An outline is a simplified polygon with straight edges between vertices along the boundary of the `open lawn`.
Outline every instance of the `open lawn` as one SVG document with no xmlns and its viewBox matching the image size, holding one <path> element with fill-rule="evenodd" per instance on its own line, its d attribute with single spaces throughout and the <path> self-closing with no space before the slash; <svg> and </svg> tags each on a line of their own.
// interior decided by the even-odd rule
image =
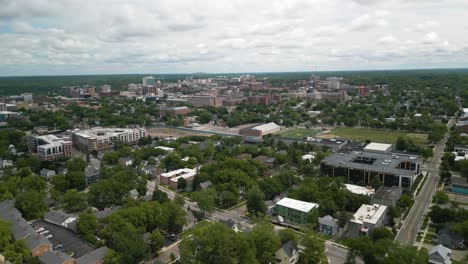
<svg viewBox="0 0 468 264">
<path fill-rule="evenodd" d="M 381 130 L 362 128 L 350 128 L 344 127 L 342 128 L 337 128 L 328 133 L 321 134 L 321 135 L 317 137 L 331 138 L 335 137 L 349 139 L 357 141 L 362 141 L 371 140 L 372 142 L 387 143 L 395 144 L 399 136 L 405 136 L 412 139 L 416 144 L 421 145 L 426 144 L 428 136 L 427 134 L 414 133 L 410 133 L 401 131 Z"/>
<path fill-rule="evenodd" d="M 320 132 L 320 130 L 308 129 L 292 129 L 281 133 L 280 135 L 284 137 L 301 139 L 305 137 L 311 137 L 315 135 Z"/>
</svg>

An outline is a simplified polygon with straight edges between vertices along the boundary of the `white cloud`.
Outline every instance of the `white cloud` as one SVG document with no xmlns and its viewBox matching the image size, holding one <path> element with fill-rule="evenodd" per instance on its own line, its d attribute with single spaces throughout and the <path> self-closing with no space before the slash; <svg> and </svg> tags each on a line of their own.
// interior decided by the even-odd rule
<svg viewBox="0 0 468 264">
<path fill-rule="evenodd" d="M 463 11 L 468 9 L 468 2 L 461 0 L 355 0 L 351 1 L 343 0 L 215 0 L 195 1 L 173 0 L 81 0 L 0 0 L 0 74 L 43 74 L 64 73 L 68 74 L 99 73 L 206 71 L 285 71 L 317 69 L 329 70 L 338 69 L 390 68 L 411 66 L 416 67 L 430 67 L 432 62 L 439 67 L 450 67 L 453 60 L 446 59 L 445 65 L 441 58 L 457 56 L 457 63 L 468 63 L 466 24 L 464 20 Z M 418 65 L 421 61 L 418 56 L 425 56 L 424 64 Z"/>
</svg>

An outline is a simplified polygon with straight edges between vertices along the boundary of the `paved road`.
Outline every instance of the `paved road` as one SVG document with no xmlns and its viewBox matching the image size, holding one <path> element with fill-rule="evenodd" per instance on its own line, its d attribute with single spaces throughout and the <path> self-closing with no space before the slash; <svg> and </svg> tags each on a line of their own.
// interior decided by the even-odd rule
<svg viewBox="0 0 468 264">
<path fill-rule="evenodd" d="M 439 168 L 442 156 L 443 156 L 445 145 L 448 139 L 448 132 L 442 140 L 434 146 L 433 156 L 426 164 L 426 170 L 430 173 L 419 195 L 414 198 L 414 204 L 395 239 L 402 244 L 409 245 L 413 245 L 419 231 L 422 220 L 432 201 L 432 197 L 436 190 L 439 180 Z M 455 121 L 455 119 L 450 119 L 448 126 L 450 127 Z"/>
<path fill-rule="evenodd" d="M 345 248 L 337 246 L 332 242 L 326 240 L 325 244 L 326 250 L 326 254 L 329 261 L 329 263 L 336 264 L 344 264 L 346 260 L 348 252 L 349 251 Z"/>
</svg>

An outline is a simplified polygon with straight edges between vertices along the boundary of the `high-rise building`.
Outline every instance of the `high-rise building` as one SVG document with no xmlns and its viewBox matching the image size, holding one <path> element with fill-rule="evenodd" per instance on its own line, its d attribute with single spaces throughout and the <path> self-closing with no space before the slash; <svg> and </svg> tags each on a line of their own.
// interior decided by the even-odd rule
<svg viewBox="0 0 468 264">
<path fill-rule="evenodd" d="M 155 86 L 156 82 L 156 79 L 154 77 L 150 76 L 146 77 L 144 77 L 143 80 L 143 86 L 146 87 L 151 87 Z"/>
<path fill-rule="evenodd" d="M 131 144 L 135 144 L 142 138 L 146 136 L 146 131 L 141 128 L 99 128 L 101 127 L 87 130 L 71 130 L 73 145 L 79 149 L 83 151 L 100 151 L 110 149 L 113 147 L 115 141 L 118 141 Z"/>
</svg>

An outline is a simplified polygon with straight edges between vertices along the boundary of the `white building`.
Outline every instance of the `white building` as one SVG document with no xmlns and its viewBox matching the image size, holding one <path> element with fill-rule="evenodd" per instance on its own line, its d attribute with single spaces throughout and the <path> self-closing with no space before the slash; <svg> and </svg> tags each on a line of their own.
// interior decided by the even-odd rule
<svg viewBox="0 0 468 264">
<path fill-rule="evenodd" d="M 166 173 L 162 173 L 159 177 L 160 177 L 160 183 L 166 184 L 171 186 L 175 188 L 177 188 L 177 183 L 179 179 L 183 178 L 187 181 L 192 181 L 195 176 L 197 173 L 197 169 L 184 168 L 172 171 Z"/>
<path fill-rule="evenodd" d="M 142 128 L 104 128 L 98 127 L 93 129 L 85 130 L 71 130 L 73 143 L 76 147 L 83 151 L 98 151 L 110 149 L 112 148 L 115 141 L 118 141 L 131 144 L 135 144 L 142 138 L 146 136 L 146 130 Z"/>
<path fill-rule="evenodd" d="M 348 224 L 347 237 L 357 237 L 369 235 L 373 232 L 374 229 L 380 227 L 384 227 L 386 220 L 387 210 L 387 206 L 383 205 L 375 204 L 371 205 L 363 204 L 354 215 Z"/>
<path fill-rule="evenodd" d="M 37 152 L 38 159 L 45 161 L 49 161 L 73 157 L 72 142 L 70 138 L 64 137 L 58 137 L 54 135 L 41 135 L 43 136 L 38 136 L 31 138 L 30 147 L 33 152 Z"/>
</svg>

